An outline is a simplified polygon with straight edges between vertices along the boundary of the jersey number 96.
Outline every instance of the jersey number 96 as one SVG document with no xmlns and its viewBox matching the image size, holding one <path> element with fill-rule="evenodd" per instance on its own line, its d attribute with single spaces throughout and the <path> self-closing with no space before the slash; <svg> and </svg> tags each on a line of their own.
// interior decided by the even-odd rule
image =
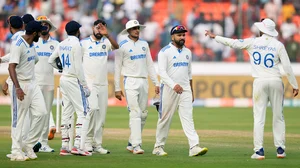
<svg viewBox="0 0 300 168">
<path fill-rule="evenodd" d="M 264 63 L 264 66 L 268 68 L 272 68 L 274 65 L 274 60 L 273 62 L 274 55 L 271 53 L 269 53 L 265 55 L 263 59 Z M 252 56 L 254 61 L 255 66 L 256 65 L 260 65 L 261 61 L 262 61 L 262 57 L 260 53 L 258 52 L 254 52 Z"/>
</svg>

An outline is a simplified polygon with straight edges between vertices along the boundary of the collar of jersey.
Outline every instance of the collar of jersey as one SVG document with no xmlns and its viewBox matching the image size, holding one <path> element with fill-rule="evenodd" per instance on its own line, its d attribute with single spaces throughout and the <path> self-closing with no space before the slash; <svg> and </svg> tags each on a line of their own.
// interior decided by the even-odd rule
<svg viewBox="0 0 300 168">
<path fill-rule="evenodd" d="M 79 41 L 79 38 L 75 36 L 70 36 L 69 34 L 68 38 L 76 40 L 75 39 L 78 41 Z"/>
<path fill-rule="evenodd" d="M 21 36 L 20 38 L 22 39 L 25 45 L 25 46 L 30 48 L 34 46 L 34 41 L 30 46 L 25 39 Z"/>
<path fill-rule="evenodd" d="M 173 45 L 171 41 L 169 44 L 172 48 L 173 46 L 176 50 L 180 49 L 178 48 L 174 45 Z M 183 51 L 185 47 L 186 46 L 183 46 L 182 49 L 179 50 Z"/>
<path fill-rule="evenodd" d="M 260 37 L 265 37 L 272 38 L 274 37 L 266 34 L 264 34 Z"/>
</svg>

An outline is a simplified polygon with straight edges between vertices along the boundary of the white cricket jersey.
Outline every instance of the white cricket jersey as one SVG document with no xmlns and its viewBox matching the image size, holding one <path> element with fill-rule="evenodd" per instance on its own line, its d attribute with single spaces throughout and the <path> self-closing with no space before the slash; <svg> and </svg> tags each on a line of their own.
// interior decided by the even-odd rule
<svg viewBox="0 0 300 168">
<path fill-rule="evenodd" d="M 237 39 L 232 39 L 219 36 L 215 37 L 216 41 L 228 46 L 232 48 L 243 49 L 247 50 L 250 58 L 250 62 L 252 67 L 252 76 L 256 78 L 281 77 L 281 74 L 278 65 L 280 63 L 282 64 L 283 68 L 287 75 L 288 80 L 294 89 L 298 89 L 298 85 L 292 69 L 290 63 L 289 57 L 283 44 L 275 38 L 264 34 L 262 36 L 257 38 Z"/>
<path fill-rule="evenodd" d="M 16 72 L 18 80 L 21 81 L 25 81 L 34 80 L 35 78 L 34 70 L 35 68 L 35 64 L 38 60 L 38 57 L 37 57 L 34 45 L 29 45 L 21 36 L 16 42 L 12 44 L 11 48 L 10 59 L 9 63 L 15 63 L 17 64 L 16 68 Z"/>
<path fill-rule="evenodd" d="M 184 47 L 181 49 L 179 49 L 171 43 L 168 44 L 168 45 L 161 49 L 158 55 L 158 70 L 161 81 L 161 83 L 165 84 L 171 88 L 173 89 L 177 83 L 178 84 L 183 88 L 183 90 L 191 91 L 190 80 L 192 80 L 191 67 L 191 63 L 192 57 L 191 52 L 188 48 Z"/>
<path fill-rule="evenodd" d="M 21 30 L 13 34 L 13 36 L 11 38 L 11 45 L 17 41 L 21 36 L 25 34 L 25 31 Z M 8 63 L 10 58 L 10 53 L 7 54 L 2 57 L 1 58 L 1 63 Z"/>
<path fill-rule="evenodd" d="M 82 86 L 87 86 L 83 70 L 82 63 L 82 48 L 78 38 L 74 36 L 67 36 L 69 37 L 58 44 L 58 45 L 52 54 L 49 58 L 48 62 L 51 64 L 56 68 L 56 64 L 55 60 L 58 56 L 59 57 L 62 64 L 63 68 L 62 76 L 77 78 Z"/>
<path fill-rule="evenodd" d="M 39 61 L 35 66 L 35 74 L 36 80 L 38 85 L 54 85 L 54 79 L 53 68 L 48 62 L 50 56 L 54 51 L 56 47 L 59 43 L 58 41 L 50 37 L 49 38 L 47 41 L 45 41 L 41 38 L 38 39 L 40 40 L 36 43 L 35 44 L 35 48 L 38 58 L 39 56 Z"/>
<path fill-rule="evenodd" d="M 116 50 L 115 59 L 115 73 L 114 77 L 115 81 L 115 91 L 119 91 L 121 90 L 120 85 L 120 75 L 139 78 L 148 78 L 148 74 L 153 83 L 157 86 L 159 86 L 155 69 L 153 65 L 153 61 L 150 52 L 149 46 L 147 42 L 143 40 L 140 39 L 135 42 L 128 37 L 127 38 L 119 43 L 119 44 L 120 49 Z"/>
<path fill-rule="evenodd" d="M 82 40 L 81 39 L 81 43 L 83 51 L 83 66 L 84 72 L 88 85 L 108 85 L 107 74 L 107 68 L 108 52 L 112 50 L 112 46 L 109 40 L 105 37 L 103 37 L 98 41 L 94 40 L 91 36 Z"/>
</svg>

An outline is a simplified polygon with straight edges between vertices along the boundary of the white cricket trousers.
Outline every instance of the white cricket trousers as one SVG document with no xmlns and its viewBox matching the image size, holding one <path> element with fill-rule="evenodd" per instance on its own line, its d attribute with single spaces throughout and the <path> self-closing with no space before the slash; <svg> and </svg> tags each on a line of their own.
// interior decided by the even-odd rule
<svg viewBox="0 0 300 168">
<path fill-rule="evenodd" d="M 90 109 L 90 116 L 91 116 L 89 125 L 87 133 L 87 136 L 86 143 L 89 144 L 93 145 L 95 147 L 101 147 L 102 143 L 103 131 L 104 126 L 106 117 L 108 102 L 108 87 L 107 85 L 101 86 L 93 85 L 91 89 L 91 94 L 88 98 L 89 105 Z"/>
<path fill-rule="evenodd" d="M 42 92 L 46 107 L 47 113 L 44 124 L 42 134 L 39 140 L 39 141 L 42 145 L 43 146 L 48 145 L 48 139 L 49 127 L 50 115 L 52 112 L 52 107 L 54 96 L 54 86 L 52 85 L 39 85 L 40 88 Z"/>
<path fill-rule="evenodd" d="M 71 119 L 74 114 L 75 111 L 77 115 L 75 134 L 76 135 L 75 140 L 74 146 L 78 148 L 80 148 L 80 146 L 82 134 L 86 134 L 86 132 L 81 132 L 83 125 L 85 121 L 85 114 L 86 116 L 88 110 L 88 106 L 86 98 L 82 87 L 79 83 L 78 79 L 76 78 L 71 77 L 61 76 L 60 80 L 60 84 L 62 96 L 62 119 L 61 123 L 62 143 L 62 147 L 67 148 L 68 148 L 69 144 L 70 137 L 69 136 L 69 132 L 72 124 L 74 124 L 75 123 L 71 123 Z"/>
<path fill-rule="evenodd" d="M 178 111 L 183 130 L 188 139 L 189 147 L 191 148 L 195 146 L 196 145 L 200 145 L 199 142 L 199 137 L 194 127 L 193 114 L 192 97 L 192 93 L 193 92 L 184 90 L 181 94 L 177 94 L 173 89 L 166 85 L 162 84 L 161 87 L 161 99 L 159 113 L 159 118 L 157 123 L 156 138 L 156 142 L 154 147 L 163 146 L 167 143 L 166 142 L 168 135 L 173 115 L 178 107 Z"/>
<path fill-rule="evenodd" d="M 125 75 L 124 80 L 124 87 L 129 114 L 129 125 L 131 132 L 129 140 L 131 143 L 133 147 L 135 147 L 142 144 L 142 127 L 143 129 L 142 123 L 143 125 L 142 118 L 142 114 L 145 110 L 146 111 L 148 100 L 148 79 L 146 78 L 142 78 L 126 77 Z"/>
<path fill-rule="evenodd" d="M 37 143 L 41 135 L 45 119 L 47 113 L 42 93 L 38 85 L 33 81 L 19 81 L 20 86 L 25 94 L 24 100 L 20 101 L 17 97 L 15 86 L 12 84 L 9 85 L 9 90 L 11 94 L 12 105 L 11 106 L 12 127 L 11 131 L 12 143 L 12 149 L 11 153 L 16 154 L 22 152 L 22 148 L 26 149 L 31 148 Z M 25 117 L 28 112 L 31 120 L 30 129 L 27 137 L 25 141 L 26 142 L 22 142 L 22 134 L 23 136 L 22 130 L 24 122 Z"/>
<path fill-rule="evenodd" d="M 263 147 L 263 143 L 264 129 L 266 114 L 266 110 L 269 100 L 271 105 L 273 114 L 273 128 L 274 144 L 276 148 L 281 147 L 285 150 L 285 122 L 283 112 L 284 90 L 284 86 L 282 80 L 278 77 L 273 78 L 256 78 L 253 83 L 253 105 L 254 127 L 254 151 L 257 151 Z"/>
</svg>

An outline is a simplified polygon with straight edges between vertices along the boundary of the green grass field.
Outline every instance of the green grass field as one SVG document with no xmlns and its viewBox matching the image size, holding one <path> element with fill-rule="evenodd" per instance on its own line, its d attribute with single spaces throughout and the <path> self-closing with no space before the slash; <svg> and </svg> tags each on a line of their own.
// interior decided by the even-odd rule
<svg viewBox="0 0 300 168">
<path fill-rule="evenodd" d="M 45 168 L 73 167 L 71 168 L 96 167 L 101 167 L 106 168 L 115 167 L 146 168 L 150 167 L 159 168 L 189 167 L 218 168 L 224 167 L 229 168 L 243 167 L 241 168 L 256 167 L 272 168 L 279 167 L 300 167 L 300 146 L 299 142 L 300 135 L 299 131 L 300 125 L 299 119 L 300 117 L 299 108 L 285 108 L 286 132 L 287 159 L 276 159 L 276 150 L 273 144 L 272 125 L 272 114 L 269 108 L 267 112 L 267 119 L 265 129 L 265 153 L 266 159 L 261 161 L 249 159 L 253 152 L 252 131 L 253 123 L 252 108 L 194 108 L 194 118 L 195 126 L 200 137 L 201 145 L 210 149 L 206 155 L 197 157 L 189 157 L 187 139 L 183 133 L 177 112 L 173 119 L 169 136 L 164 150 L 169 154 L 165 157 L 160 157 L 151 154 L 155 140 L 155 131 L 157 119 L 157 113 L 153 107 L 149 107 L 149 116 L 143 134 L 143 148 L 146 154 L 140 155 L 133 155 L 125 150 L 129 134 L 128 123 L 128 113 L 125 107 L 109 107 L 106 121 L 103 146 L 111 151 L 111 154 L 105 155 L 95 154 L 91 157 L 71 156 L 59 156 L 60 140 L 60 134 L 57 134 L 54 140 L 49 141 L 50 146 L 57 150 L 53 153 L 38 153 L 38 159 L 33 161 L 19 162 L 12 162 L 6 158 L 6 154 L 10 152 L 11 143 L 10 134 L 10 106 L 0 106 L 0 168 L 12 167 L 14 168 L 25 167 L 32 168 L 36 167 Z"/>
</svg>

